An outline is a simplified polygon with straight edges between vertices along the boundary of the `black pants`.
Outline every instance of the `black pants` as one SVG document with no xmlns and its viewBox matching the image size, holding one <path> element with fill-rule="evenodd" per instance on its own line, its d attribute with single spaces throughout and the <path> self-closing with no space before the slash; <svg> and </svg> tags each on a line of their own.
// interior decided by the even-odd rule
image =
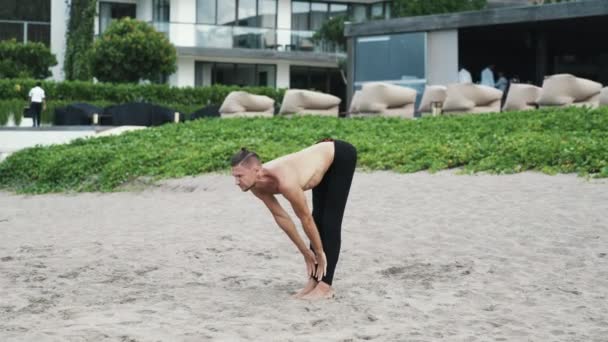
<svg viewBox="0 0 608 342">
<path fill-rule="evenodd" d="M 313 190 L 313 217 L 321 238 L 323 247 L 327 260 L 327 272 L 322 281 L 330 285 L 332 284 L 334 273 L 338 260 L 341 243 L 341 226 L 345 208 L 357 160 L 357 153 L 355 147 L 348 143 L 343 141 L 335 140 L 334 145 L 335 149 L 334 160 L 321 181 Z"/>
<path fill-rule="evenodd" d="M 42 107 L 42 103 L 36 102 L 31 102 L 30 107 L 30 109 L 33 121 L 33 127 L 39 127 L 40 125 L 41 113 Z"/>
</svg>

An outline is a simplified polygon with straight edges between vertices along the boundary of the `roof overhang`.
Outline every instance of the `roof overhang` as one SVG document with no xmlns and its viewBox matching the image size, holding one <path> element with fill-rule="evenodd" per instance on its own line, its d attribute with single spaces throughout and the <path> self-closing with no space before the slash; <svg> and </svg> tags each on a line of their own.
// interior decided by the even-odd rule
<svg viewBox="0 0 608 342">
<path fill-rule="evenodd" d="M 344 32 L 347 37 L 377 35 L 399 33 L 445 30 L 479 26 L 486 26 L 555 20 L 608 15 L 608 0 L 580 0 L 578 1 L 539 5 L 531 5 L 519 7 L 503 8 L 485 10 L 413 17 L 409 17 L 375 21 L 359 24 L 346 23 Z"/>
<path fill-rule="evenodd" d="M 323 53 L 292 51 L 284 51 L 257 49 L 243 49 L 233 48 L 229 49 L 215 48 L 189 47 L 180 47 L 176 47 L 179 56 L 203 57 L 232 58 L 255 59 L 262 59 L 269 60 L 269 62 L 284 61 L 308 63 L 312 62 L 329 64 L 337 66 L 339 57 L 345 57 L 345 55 L 338 55 Z"/>
</svg>

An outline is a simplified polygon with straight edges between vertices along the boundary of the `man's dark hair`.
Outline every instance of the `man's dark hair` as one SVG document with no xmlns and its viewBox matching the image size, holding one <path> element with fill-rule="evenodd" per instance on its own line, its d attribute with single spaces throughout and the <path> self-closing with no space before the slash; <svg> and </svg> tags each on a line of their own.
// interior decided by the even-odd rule
<svg viewBox="0 0 608 342">
<path fill-rule="evenodd" d="M 41 86 L 41 82 L 39 81 L 37 81 L 36 84 L 36 86 L 40 87 Z"/>
<path fill-rule="evenodd" d="M 255 152 L 251 151 L 250 152 L 247 148 L 243 147 L 237 153 L 232 156 L 231 161 L 231 166 L 233 167 L 243 163 L 247 165 L 252 161 L 259 163 L 261 162 L 259 157 Z"/>
</svg>

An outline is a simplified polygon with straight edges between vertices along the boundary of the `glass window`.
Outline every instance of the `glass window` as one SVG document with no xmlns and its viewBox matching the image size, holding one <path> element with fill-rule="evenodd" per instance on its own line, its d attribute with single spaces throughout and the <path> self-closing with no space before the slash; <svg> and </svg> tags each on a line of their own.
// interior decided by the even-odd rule
<svg viewBox="0 0 608 342">
<path fill-rule="evenodd" d="M 2 0 L 0 7 L 0 19 L 9 20 L 33 21 L 50 22 L 51 0 L 30 0 L 26 1 L 20 0 Z"/>
<path fill-rule="evenodd" d="M 292 1 L 292 30 L 309 30 L 310 3 L 302 1 Z"/>
<path fill-rule="evenodd" d="M 216 0 L 197 0 L 197 23 L 210 24 L 216 24 Z"/>
<path fill-rule="evenodd" d="M 102 33 L 105 31 L 113 19 L 118 19 L 126 17 L 135 18 L 136 16 L 136 4 L 117 3 L 105 2 L 100 2 L 99 7 L 99 32 Z"/>
<path fill-rule="evenodd" d="M 426 75 L 425 66 L 425 58 L 426 53 L 425 48 L 425 42 L 426 38 L 425 33 L 409 33 L 407 34 L 399 34 L 387 36 L 363 37 L 357 39 L 355 58 L 355 82 L 359 82 L 389 80 L 402 82 L 406 83 L 410 81 L 425 79 Z"/>
<path fill-rule="evenodd" d="M 312 2 L 311 5 L 311 23 L 309 29 L 315 31 L 319 29 L 328 19 L 328 3 L 320 3 Z"/>
<path fill-rule="evenodd" d="M 368 20 L 368 9 L 367 5 L 361 4 L 353 4 L 352 7 L 352 11 L 353 21 L 356 22 L 364 22 Z"/>
<path fill-rule="evenodd" d="M 384 17 L 384 3 L 376 3 L 371 6 L 371 16 L 372 20 L 385 18 Z"/>
<path fill-rule="evenodd" d="M 262 86 L 275 87 L 276 85 L 276 65 L 265 65 L 261 64 L 263 65 L 258 65 L 257 72 L 258 76 L 257 83 L 258 86 Z"/>
<path fill-rule="evenodd" d="M 258 23 L 258 27 L 272 28 L 276 28 L 277 16 L 277 0 L 259 0 L 258 7 L 258 13 L 259 11 L 258 18 L 259 18 Z"/>
<path fill-rule="evenodd" d="M 331 4 L 330 5 L 330 17 L 336 17 L 334 16 L 342 15 L 346 16 L 348 13 L 348 5 L 344 4 L 337 4 L 333 3 Z"/>
<path fill-rule="evenodd" d="M 390 2 L 386 2 L 385 5 L 385 18 L 388 19 L 392 18 L 391 8 L 391 4 Z"/>
<path fill-rule="evenodd" d="M 274 87 L 276 83 L 276 65 L 251 64 L 217 63 L 195 62 L 195 85 L 202 86 L 213 84 L 233 85 L 244 86 L 267 86 Z"/>
<path fill-rule="evenodd" d="M 170 20 L 170 0 L 154 0 L 153 7 L 153 21 L 156 22 L 169 22 Z"/>
<path fill-rule="evenodd" d="M 218 0 L 217 17 L 217 25 L 233 25 L 236 20 L 236 0 Z"/>
<path fill-rule="evenodd" d="M 238 26 L 244 26 L 253 27 L 257 26 L 256 14 L 257 12 L 257 0 L 238 0 Z"/>
</svg>

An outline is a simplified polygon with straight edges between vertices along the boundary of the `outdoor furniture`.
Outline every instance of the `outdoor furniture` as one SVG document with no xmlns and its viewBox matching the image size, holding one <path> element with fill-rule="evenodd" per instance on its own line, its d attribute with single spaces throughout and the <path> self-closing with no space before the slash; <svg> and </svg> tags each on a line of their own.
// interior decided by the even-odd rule
<svg viewBox="0 0 608 342">
<path fill-rule="evenodd" d="M 91 125 L 93 122 L 93 118 L 96 113 L 102 120 L 97 124 L 108 125 L 112 125 L 111 117 L 107 115 L 102 116 L 103 110 L 102 108 L 86 103 L 74 103 L 67 106 L 56 108 L 54 114 L 53 121 L 53 125 L 59 126 L 64 125 Z"/>
<path fill-rule="evenodd" d="M 233 91 L 227 96 L 219 109 L 220 116 L 223 118 L 248 117 L 272 117 L 274 114 L 274 100 L 268 96 L 256 95 L 251 94 L 244 91 Z"/>
<path fill-rule="evenodd" d="M 608 87 L 606 87 L 601 90 L 599 100 L 599 106 L 608 106 Z"/>
<path fill-rule="evenodd" d="M 602 88 L 601 84 L 590 80 L 576 77 L 570 74 L 557 74 L 545 78 L 540 95 L 536 101 L 540 107 L 587 106 L 593 108 L 598 107 L 600 94 Z"/>
<path fill-rule="evenodd" d="M 351 116 L 359 117 L 362 116 L 374 116 L 379 115 L 393 117 L 414 118 L 414 109 L 417 91 L 411 88 L 380 82 L 370 82 L 363 85 L 357 96 L 356 92 L 351 103 Z"/>
<path fill-rule="evenodd" d="M 443 113 L 481 113 L 500 112 L 501 99 L 503 92 L 495 88 L 482 85 L 466 83 L 455 83 L 447 86 L 447 94 L 443 109 Z"/>
<path fill-rule="evenodd" d="M 424 91 L 418 111 L 421 113 L 432 113 L 432 109 L 433 103 L 438 103 L 442 108 L 447 96 L 447 87 L 440 85 L 430 85 L 426 86 Z"/>
<path fill-rule="evenodd" d="M 289 89 L 285 93 L 279 114 L 283 115 L 287 114 L 306 115 L 306 114 L 315 115 L 338 116 L 339 112 L 339 106 L 341 99 L 332 95 L 314 91 L 298 89 Z"/>
<path fill-rule="evenodd" d="M 119 105 L 111 106 L 104 108 L 104 114 L 111 115 L 112 121 L 112 125 L 117 126 L 121 126 L 125 125 L 132 126 L 156 126 L 171 122 L 175 122 L 175 116 L 177 112 L 179 121 L 183 121 L 184 115 L 168 108 L 148 103 L 138 102 L 133 102 Z"/>
<path fill-rule="evenodd" d="M 536 109 L 537 107 L 536 101 L 540 94 L 542 88 L 532 85 L 528 84 L 524 84 L 512 83 L 507 94 L 507 97 L 503 106 L 502 111 L 514 111 Z"/>
</svg>

